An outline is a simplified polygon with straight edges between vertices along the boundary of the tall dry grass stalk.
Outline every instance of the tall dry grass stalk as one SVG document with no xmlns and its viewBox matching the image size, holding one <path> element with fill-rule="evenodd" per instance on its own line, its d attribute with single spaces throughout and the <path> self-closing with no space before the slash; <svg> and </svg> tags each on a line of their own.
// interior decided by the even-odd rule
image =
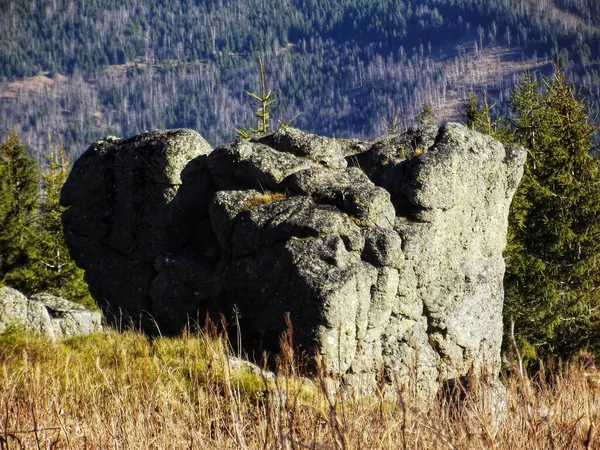
<svg viewBox="0 0 600 450">
<path fill-rule="evenodd" d="M 505 380 L 508 394 L 505 418 L 496 432 L 486 402 L 480 401 L 483 388 L 470 390 L 458 411 L 445 401 L 433 402 L 426 411 L 409 404 L 400 389 L 395 396 L 377 395 L 372 398 L 354 398 L 340 389 L 331 393 L 323 376 L 312 384 L 298 379 L 291 347 L 292 329 L 282 339 L 283 354 L 279 361 L 279 376 L 273 379 L 261 373 L 251 373 L 231 363 L 229 347 L 221 340 L 198 335 L 150 340 L 134 332 L 101 334 L 69 339 L 55 343 L 33 337 L 16 334 L 0 336 L 0 449 L 291 449 L 555 449 L 600 448 L 595 432 L 599 418 L 598 386 L 592 363 L 549 367 L 533 378 L 512 370 Z"/>
</svg>

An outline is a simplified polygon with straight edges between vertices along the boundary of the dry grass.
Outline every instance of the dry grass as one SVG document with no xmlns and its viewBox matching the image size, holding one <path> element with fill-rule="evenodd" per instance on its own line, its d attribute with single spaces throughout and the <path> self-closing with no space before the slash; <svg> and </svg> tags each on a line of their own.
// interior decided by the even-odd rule
<svg viewBox="0 0 600 450">
<path fill-rule="evenodd" d="M 8 83 L 3 86 L 5 87 L 0 87 L 0 99 L 18 99 L 21 95 L 26 97 L 31 94 L 38 95 L 55 95 L 50 93 L 50 89 L 56 82 L 63 83 L 69 79 L 60 73 L 54 74 L 51 78 L 49 72 L 45 72 L 32 77 L 27 77 L 21 80 Z"/>
<path fill-rule="evenodd" d="M 440 401 L 431 405 L 428 412 L 412 409 L 400 393 L 356 400 L 340 391 L 333 395 L 322 382 L 312 389 L 283 389 L 289 378 L 280 380 L 279 388 L 267 387 L 260 375 L 232 372 L 224 342 L 200 336 L 149 340 L 141 335 L 130 332 L 74 338 L 56 343 L 18 334 L 0 336 L 0 449 L 105 449 L 180 449 L 184 448 L 245 449 L 526 449 L 600 448 L 594 429 L 598 426 L 598 394 L 594 371 L 579 364 L 545 370 L 548 376 L 529 379 L 516 374 L 507 376 L 508 404 L 505 420 L 496 433 L 481 390 L 469 396 L 459 411 Z M 294 377 L 293 353 L 288 349 L 281 361 L 280 373 Z"/>
<path fill-rule="evenodd" d="M 418 147 L 411 153 L 410 158 L 416 157 L 421 155 L 424 151 L 424 148 L 422 147 Z"/>
<path fill-rule="evenodd" d="M 247 210 L 271 203 L 271 202 L 276 201 L 282 200 L 286 198 L 286 193 L 266 191 L 262 193 L 250 198 L 242 205 L 242 209 Z"/>
</svg>

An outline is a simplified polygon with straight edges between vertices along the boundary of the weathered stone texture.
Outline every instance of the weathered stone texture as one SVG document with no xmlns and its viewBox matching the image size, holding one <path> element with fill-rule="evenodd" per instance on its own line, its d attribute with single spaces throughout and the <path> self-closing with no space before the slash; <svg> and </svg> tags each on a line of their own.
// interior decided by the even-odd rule
<svg viewBox="0 0 600 450">
<path fill-rule="evenodd" d="M 262 351 L 276 351 L 289 313 L 298 352 L 320 356 L 324 367 L 365 391 L 373 388 L 382 367 L 389 383 L 413 382 L 415 394 L 425 400 L 433 395 L 442 381 L 466 375 L 469 370 L 498 369 L 502 331 L 503 259 L 509 205 L 522 173 L 525 150 L 509 147 L 455 123 L 440 128 L 418 127 L 402 135 L 384 136 L 373 141 L 335 140 L 287 128 L 257 141 L 229 143 L 212 150 L 198 134 L 188 130 L 151 132 L 128 140 L 95 143 L 76 163 L 60 199 L 69 208 L 63 217 L 69 247 L 78 264 L 84 268 L 92 292 L 111 320 L 127 318 L 152 330 L 155 322 L 162 332 L 177 332 L 191 320 L 202 322 L 206 313 L 223 313 L 240 331 L 247 350 L 259 356 Z"/>
<path fill-rule="evenodd" d="M 212 182 L 206 170 L 203 156 L 212 149 L 199 134 L 190 130 L 169 130 L 146 133 L 126 140 L 108 139 L 94 144 L 77 160 L 61 194 L 61 202 L 70 206 L 63 216 L 66 241 L 72 257 L 86 272 L 85 276 L 95 300 L 107 315 L 124 323 L 144 312 L 154 314 L 151 289 L 157 275 L 155 267 L 168 268 L 168 264 L 160 265 L 155 261 L 175 251 L 184 253 L 195 250 L 201 254 L 201 237 L 196 241 L 199 226 L 196 221 L 206 217 L 206 207 L 212 195 Z M 162 317 L 164 328 L 177 330 L 182 319 Z M 154 322 L 146 314 L 144 326 L 150 326 Z M 187 180 L 186 189 L 179 188 Z M 195 308 L 183 308 L 190 312 Z M 187 166 L 195 158 L 194 164 Z"/>
<path fill-rule="evenodd" d="M 0 292 L 0 334 L 16 328 L 46 336 L 52 339 L 60 337 L 97 332 L 102 331 L 101 318 L 101 312 L 91 311 L 78 304 L 69 301 L 49 294 L 36 294 L 28 298 L 16 290 L 9 287 L 1 287 Z"/>
</svg>

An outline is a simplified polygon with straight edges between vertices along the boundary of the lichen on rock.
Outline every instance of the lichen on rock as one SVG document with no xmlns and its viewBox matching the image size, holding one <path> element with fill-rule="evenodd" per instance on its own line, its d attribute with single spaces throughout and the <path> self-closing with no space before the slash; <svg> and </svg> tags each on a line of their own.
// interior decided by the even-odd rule
<svg viewBox="0 0 600 450">
<path fill-rule="evenodd" d="M 526 151 L 509 147 L 458 124 L 448 124 L 439 130 L 423 127 L 369 141 L 331 139 L 287 128 L 255 141 L 237 141 L 213 149 L 195 132 L 184 130 L 151 132 L 133 139 L 96 143 L 77 161 L 63 191 L 61 203 L 69 208 L 63 216 L 68 246 L 77 263 L 84 268 L 92 293 L 112 321 L 128 319 L 152 332 L 177 332 L 192 322 L 203 323 L 205 315 L 225 314 L 249 352 L 258 359 L 264 351 L 277 353 L 287 314 L 291 319 L 297 353 L 319 358 L 323 367 L 364 392 L 374 389 L 382 370 L 388 383 L 414 384 L 416 397 L 429 400 L 444 380 L 465 376 L 469 371 L 498 370 L 502 332 L 503 274 L 508 208 L 522 173 Z"/>
</svg>

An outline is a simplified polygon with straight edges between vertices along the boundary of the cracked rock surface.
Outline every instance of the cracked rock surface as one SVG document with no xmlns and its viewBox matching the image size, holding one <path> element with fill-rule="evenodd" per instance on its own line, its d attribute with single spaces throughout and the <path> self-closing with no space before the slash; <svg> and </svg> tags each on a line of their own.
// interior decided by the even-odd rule
<svg viewBox="0 0 600 450">
<path fill-rule="evenodd" d="M 91 146 L 77 161 L 62 193 L 61 203 L 68 207 L 62 218 L 71 255 L 84 270 L 93 296 L 112 322 L 130 320 L 151 332 L 176 333 L 191 322 L 203 323 L 206 314 L 224 314 L 250 354 L 259 360 L 263 351 L 276 352 L 289 316 L 298 353 L 319 357 L 324 368 L 365 393 L 374 388 L 381 372 L 389 383 L 407 384 L 414 380 L 414 393 L 425 401 L 434 395 L 443 381 L 464 376 L 471 370 L 498 372 L 502 331 L 503 273 L 508 209 L 522 172 L 526 152 L 521 148 L 507 148 L 496 141 L 452 122 L 439 129 L 423 127 L 369 141 L 331 139 L 287 128 L 253 142 L 237 141 L 212 149 L 200 135 L 190 130 L 153 131 L 127 140 L 107 139 Z"/>
</svg>

